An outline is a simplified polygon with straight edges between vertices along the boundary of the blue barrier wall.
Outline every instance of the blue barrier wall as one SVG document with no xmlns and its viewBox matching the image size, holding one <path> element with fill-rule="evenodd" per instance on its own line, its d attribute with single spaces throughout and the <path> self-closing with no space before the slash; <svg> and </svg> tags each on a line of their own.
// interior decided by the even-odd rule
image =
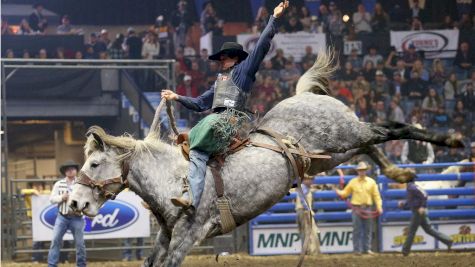
<svg viewBox="0 0 475 267">
<path fill-rule="evenodd" d="M 441 227 L 445 229 L 450 225 L 453 229 L 465 224 L 475 224 L 475 189 L 473 185 L 475 178 L 475 172 L 466 172 L 457 174 L 444 174 L 430 173 L 418 174 L 417 181 L 464 181 L 468 183 L 465 187 L 433 189 L 426 190 L 429 196 L 428 205 L 428 215 L 430 219 L 439 219 L 434 223 L 435 227 Z M 382 175 L 376 178 L 383 201 L 383 213 L 378 219 L 378 238 L 380 251 L 395 251 L 400 250 L 398 242 L 404 238 L 395 235 L 394 231 L 403 231 L 405 226 L 408 226 L 412 211 L 402 210 L 398 207 L 398 202 L 406 198 L 406 190 L 400 189 L 391 189 L 390 185 L 395 182 Z M 341 201 L 333 190 L 321 190 L 313 193 L 314 201 L 313 206 L 316 222 L 327 226 L 335 224 L 351 225 L 351 212 L 346 201 Z M 266 212 L 260 215 L 251 221 L 250 228 L 251 236 L 255 228 L 263 227 L 267 229 L 278 226 L 282 227 L 296 223 L 295 203 L 296 193 L 290 193 Z M 421 168 L 442 168 L 452 166 L 470 166 L 474 163 L 440 163 L 428 165 L 416 164 L 406 165 L 399 165 L 400 167 Z M 338 185 L 340 181 L 340 176 L 316 176 L 313 183 L 319 185 L 329 184 Z M 438 243 L 428 238 L 419 249 L 415 243 L 415 249 L 426 250 L 436 249 L 441 247 Z M 448 199 L 431 199 L 432 196 L 456 196 Z M 346 185 L 354 176 L 345 176 L 344 181 Z M 341 169 L 351 169 L 355 166 L 340 166 Z M 395 243 L 389 246 L 382 243 Z M 419 236 L 421 240 L 425 236 Z M 393 234 L 388 238 L 387 236 Z"/>
</svg>

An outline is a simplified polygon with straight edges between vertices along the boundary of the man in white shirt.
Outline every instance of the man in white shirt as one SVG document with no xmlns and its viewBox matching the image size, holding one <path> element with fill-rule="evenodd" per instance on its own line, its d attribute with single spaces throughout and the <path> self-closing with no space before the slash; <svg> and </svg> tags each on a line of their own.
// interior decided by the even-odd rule
<svg viewBox="0 0 475 267">
<path fill-rule="evenodd" d="M 53 237 L 48 255 L 48 267 L 56 267 L 59 260 L 61 246 L 63 237 L 67 230 L 70 230 L 74 238 L 76 246 L 76 266 L 81 267 L 86 266 L 86 250 L 83 236 L 84 234 L 84 221 L 81 215 L 74 214 L 67 204 L 68 199 L 75 183 L 76 177 L 79 169 L 79 165 L 73 161 L 66 161 L 60 168 L 60 173 L 66 177 L 56 182 L 53 187 L 50 198 L 50 202 L 58 205 L 58 213 L 53 230 Z"/>
<path fill-rule="evenodd" d="M 379 61 L 383 61 L 383 57 L 379 54 L 377 49 L 376 46 L 371 46 L 367 49 L 369 50 L 369 54 L 365 55 L 363 59 L 363 66 L 365 66 L 367 61 L 372 61 L 374 67 L 375 66 L 377 65 Z"/>
<path fill-rule="evenodd" d="M 370 23 L 371 21 L 371 16 L 368 12 L 367 13 L 363 4 L 359 4 L 358 7 L 358 11 L 353 14 L 353 21 L 356 34 L 357 33 L 368 33 L 372 32 L 372 28 Z"/>
</svg>

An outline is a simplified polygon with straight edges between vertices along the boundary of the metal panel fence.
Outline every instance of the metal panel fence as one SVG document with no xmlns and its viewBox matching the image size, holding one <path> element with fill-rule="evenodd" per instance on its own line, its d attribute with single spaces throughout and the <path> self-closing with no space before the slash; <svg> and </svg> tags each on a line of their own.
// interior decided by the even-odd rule
<svg viewBox="0 0 475 267">
<path fill-rule="evenodd" d="M 466 172 L 462 173 L 440 174 L 432 173 L 418 174 L 417 182 L 439 181 L 450 182 L 462 181 L 467 183 L 465 187 L 430 189 L 426 190 L 429 196 L 428 205 L 428 216 L 432 219 L 438 219 L 436 226 L 443 227 L 448 224 L 470 224 L 475 223 L 475 188 L 473 184 L 475 180 L 475 172 Z M 282 232 L 282 228 L 296 229 L 295 201 L 297 193 L 294 192 L 285 197 L 266 212 L 253 219 L 250 224 L 250 240 L 251 254 L 262 255 L 260 251 L 256 252 L 252 250 L 258 240 L 252 239 L 256 230 L 262 236 L 262 227 L 276 235 L 287 234 L 292 230 Z M 376 230 L 378 244 L 376 244 L 380 251 L 392 251 L 383 246 L 383 231 L 387 227 L 402 227 L 409 224 L 408 220 L 411 215 L 410 211 L 401 210 L 398 206 L 398 201 L 405 198 L 407 190 L 399 189 L 392 189 L 391 184 L 395 182 L 380 174 L 377 178 L 383 202 L 383 213 L 378 219 L 378 226 Z M 333 190 L 313 191 L 314 202 L 312 207 L 315 212 L 315 218 L 320 227 L 324 229 L 334 226 L 351 226 L 351 210 L 346 201 L 340 200 Z M 473 163 L 439 163 L 426 165 L 419 164 L 399 165 L 400 167 L 415 168 L 439 168 L 453 166 L 475 166 Z M 337 176 L 316 176 L 313 184 L 322 185 L 337 185 L 341 183 L 341 178 Z M 277 254 L 298 253 L 299 250 L 286 249 L 283 242 L 281 247 L 275 247 Z M 355 176 L 346 176 L 342 178 L 346 184 Z M 325 250 L 330 253 L 342 252 L 342 249 Z M 436 196 L 445 196 L 447 199 L 431 199 Z M 355 166 L 340 166 L 341 169 L 349 169 Z M 325 243 L 325 238 L 320 236 L 320 241 Z M 434 243 L 433 249 L 441 247 Z M 349 252 L 347 246 L 344 251 Z M 386 237 L 385 242 L 389 242 Z M 271 242 L 266 238 L 266 242 Z"/>
</svg>

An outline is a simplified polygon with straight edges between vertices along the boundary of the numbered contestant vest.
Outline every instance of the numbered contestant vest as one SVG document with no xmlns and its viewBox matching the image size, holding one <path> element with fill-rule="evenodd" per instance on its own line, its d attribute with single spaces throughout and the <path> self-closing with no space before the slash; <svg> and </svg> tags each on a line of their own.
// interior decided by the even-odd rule
<svg viewBox="0 0 475 267">
<path fill-rule="evenodd" d="M 232 108 L 241 111 L 245 111 L 245 106 L 248 94 L 243 91 L 232 81 L 232 76 L 234 69 L 229 72 L 219 74 L 216 83 L 215 82 L 214 97 L 212 107 L 214 111 L 218 110 L 222 108 Z"/>
</svg>

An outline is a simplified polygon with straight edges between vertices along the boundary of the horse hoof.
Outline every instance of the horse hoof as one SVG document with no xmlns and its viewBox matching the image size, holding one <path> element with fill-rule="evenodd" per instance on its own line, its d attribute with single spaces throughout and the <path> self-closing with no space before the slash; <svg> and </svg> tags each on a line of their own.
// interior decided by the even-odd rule
<svg viewBox="0 0 475 267">
<path fill-rule="evenodd" d="M 413 171 L 409 170 L 403 170 L 398 180 L 396 180 L 400 183 L 407 183 L 413 181 L 414 181 L 417 176 Z"/>
<path fill-rule="evenodd" d="M 412 170 L 399 168 L 394 165 L 384 169 L 383 172 L 387 177 L 400 183 L 407 183 L 414 180 L 416 178 L 416 174 Z"/>
<path fill-rule="evenodd" d="M 445 140 L 445 144 L 449 147 L 454 148 L 464 148 L 464 145 L 462 141 L 462 136 L 458 135 L 451 135 Z"/>
</svg>

